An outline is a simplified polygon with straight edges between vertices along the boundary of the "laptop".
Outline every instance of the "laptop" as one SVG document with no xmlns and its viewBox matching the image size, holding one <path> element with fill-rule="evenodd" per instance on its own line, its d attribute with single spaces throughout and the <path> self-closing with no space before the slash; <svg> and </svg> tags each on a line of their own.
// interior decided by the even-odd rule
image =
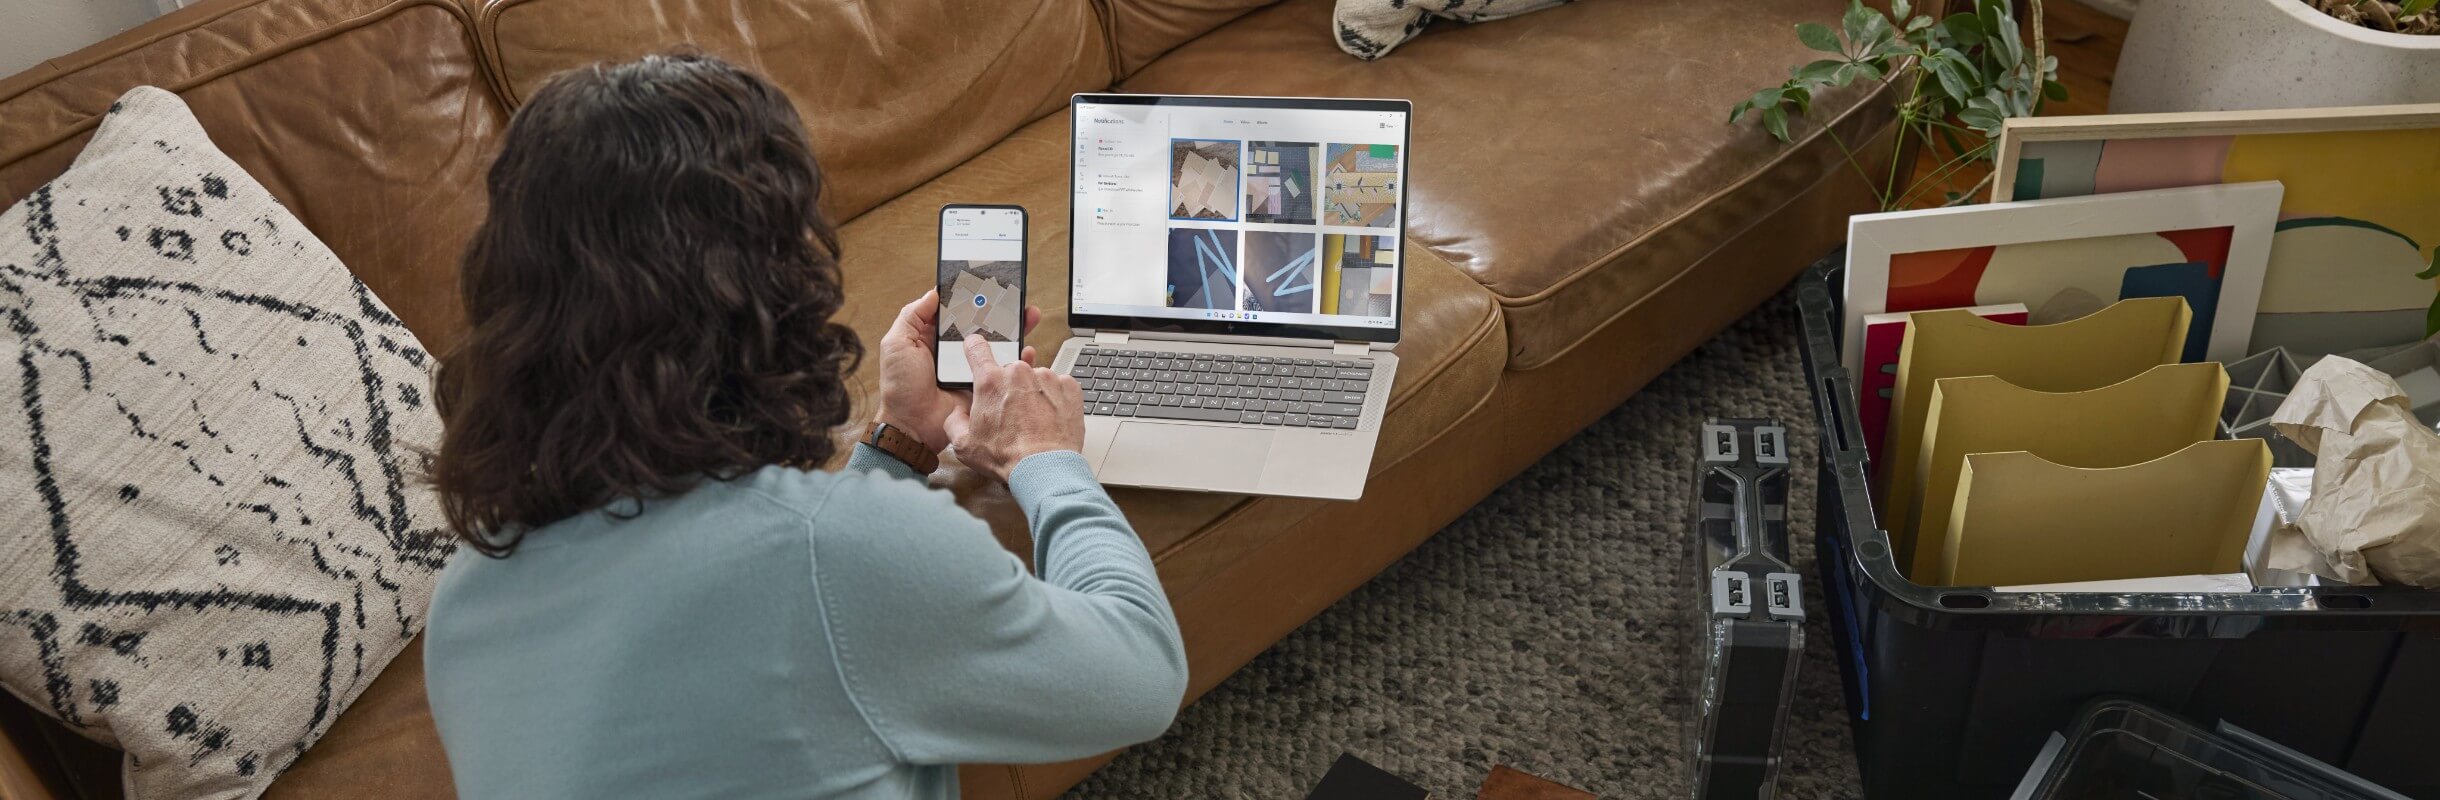
<svg viewBox="0 0 2440 800">
<path fill-rule="evenodd" d="M 1396 369 L 1401 320 L 1411 104 L 1401 100 L 1081 94 L 1072 97 L 1069 339 L 1061 345 L 1052 367 L 1079 379 L 1087 404 L 1085 456 L 1104 485 L 1355 500 L 1363 491 Z"/>
</svg>

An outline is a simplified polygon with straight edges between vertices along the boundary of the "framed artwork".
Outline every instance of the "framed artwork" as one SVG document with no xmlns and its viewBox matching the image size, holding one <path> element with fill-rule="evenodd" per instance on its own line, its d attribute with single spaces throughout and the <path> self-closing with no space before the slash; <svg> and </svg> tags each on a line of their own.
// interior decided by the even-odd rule
<svg viewBox="0 0 2440 800">
<path fill-rule="evenodd" d="M 2390 347 L 2423 339 L 2440 316 L 2440 276 L 2429 271 L 2440 243 L 2440 104 L 2010 119 L 1999 141 L 1993 194 L 1996 201 L 2060 198 L 2145 190 L 2277 180 L 2285 187 L 2251 339 L 2252 353 L 2278 347 L 2306 356 Z"/>
<path fill-rule="evenodd" d="M 1861 374 L 1865 319 L 1876 314 L 2021 303 L 2027 308 L 2026 324 L 2043 325 L 2081 318 L 2123 298 L 2184 297 L 2194 314 L 2182 360 L 2233 361 L 2246 355 L 2282 189 L 2276 181 L 1858 215 L 1850 219 L 1842 365 Z"/>
</svg>

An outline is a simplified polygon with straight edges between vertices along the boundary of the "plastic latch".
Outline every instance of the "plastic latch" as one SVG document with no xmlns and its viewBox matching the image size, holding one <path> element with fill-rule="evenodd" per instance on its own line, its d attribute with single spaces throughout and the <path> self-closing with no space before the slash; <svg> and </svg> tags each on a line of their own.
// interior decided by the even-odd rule
<svg viewBox="0 0 2440 800">
<path fill-rule="evenodd" d="M 1764 607 L 1771 618 L 1789 620 L 1803 620 L 1803 615 L 1800 575 L 1793 573 L 1769 573 L 1764 576 Z"/>
<path fill-rule="evenodd" d="M 1752 587 L 1746 574 L 1730 571 L 1712 572 L 1712 615 L 1719 616 L 1750 617 L 1753 607 Z"/>
<path fill-rule="evenodd" d="M 1360 356 L 1368 354 L 1371 348 L 1368 342 L 1350 342 L 1340 341 L 1333 343 L 1333 354 L 1341 356 Z"/>
<path fill-rule="evenodd" d="M 1784 466 L 1790 463 L 1786 448 L 1787 440 L 1785 427 L 1760 427 L 1755 430 L 1755 458 L 1758 463 Z"/>
<path fill-rule="evenodd" d="M 1703 428 L 1703 453 L 1705 463 L 1735 463 L 1738 459 L 1737 437 L 1735 428 L 1725 425 L 1705 424 Z"/>
<path fill-rule="evenodd" d="M 1099 344 L 1124 344 L 1129 342 L 1129 333 L 1125 331 L 1096 331 L 1094 335 L 1094 343 Z"/>
</svg>

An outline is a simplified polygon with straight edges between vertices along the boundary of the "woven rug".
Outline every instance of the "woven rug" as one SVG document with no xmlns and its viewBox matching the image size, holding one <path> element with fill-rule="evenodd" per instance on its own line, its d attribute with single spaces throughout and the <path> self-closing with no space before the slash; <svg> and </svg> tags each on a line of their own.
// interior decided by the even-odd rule
<svg viewBox="0 0 2440 800">
<path fill-rule="evenodd" d="M 1610 798 L 1680 798 L 1688 794 L 1692 582 L 1684 564 L 1695 436 L 1706 416 L 1775 416 L 1789 424 L 1799 460 L 1790 512 L 1809 616 L 1805 652 L 1780 784 L 1783 798 L 1859 797 L 1842 696 L 1811 558 L 1816 428 L 1803 386 L 1794 295 L 1785 292 L 1732 326 L 1374 579 L 1287 637 L 1190 707 L 1164 738 L 1128 751 L 1067 795 L 1071 798 L 1302 798 L 1341 752 L 1351 752 L 1444 798 L 1470 799 L 1495 764 L 1504 764 Z"/>
</svg>

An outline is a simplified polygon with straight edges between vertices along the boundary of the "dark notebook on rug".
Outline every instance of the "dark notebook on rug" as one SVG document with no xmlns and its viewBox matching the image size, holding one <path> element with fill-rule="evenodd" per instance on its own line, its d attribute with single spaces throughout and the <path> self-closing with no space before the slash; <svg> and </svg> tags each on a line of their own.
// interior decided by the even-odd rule
<svg viewBox="0 0 2440 800">
<path fill-rule="evenodd" d="M 1421 788 L 1349 754 L 1342 754 L 1315 788 L 1307 795 L 1306 800 L 1428 800 L 1429 794 Z"/>
</svg>

